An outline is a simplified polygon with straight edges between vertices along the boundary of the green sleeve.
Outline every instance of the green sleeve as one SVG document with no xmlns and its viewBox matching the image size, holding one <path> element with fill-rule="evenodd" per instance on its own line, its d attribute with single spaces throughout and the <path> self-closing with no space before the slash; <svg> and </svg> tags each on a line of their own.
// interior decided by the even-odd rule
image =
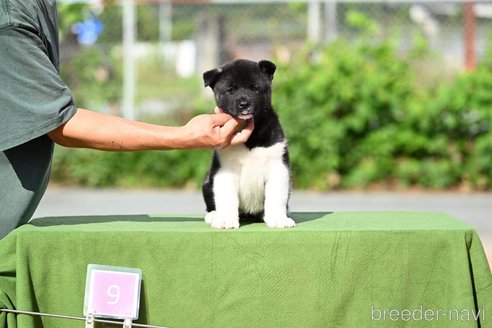
<svg viewBox="0 0 492 328">
<path fill-rule="evenodd" d="M 52 45 L 47 41 L 43 41 L 35 31 L 26 28 L 10 26 L 0 30 L 0 151 L 11 148 L 43 135 L 66 122 L 75 114 L 76 110 L 70 91 L 61 79 L 59 73 L 49 57 L 47 47 L 59 45 Z"/>
</svg>

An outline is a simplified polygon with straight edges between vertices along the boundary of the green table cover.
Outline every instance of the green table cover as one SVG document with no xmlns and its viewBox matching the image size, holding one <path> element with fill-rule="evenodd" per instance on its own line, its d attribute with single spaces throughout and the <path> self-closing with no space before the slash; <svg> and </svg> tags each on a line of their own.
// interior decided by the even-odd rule
<svg viewBox="0 0 492 328">
<path fill-rule="evenodd" d="M 492 327 L 492 277 L 480 240 L 473 228 L 445 214 L 413 212 L 341 212 L 337 213 L 294 213 L 298 226 L 292 229 L 269 229 L 262 223 L 243 224 L 238 230 L 214 230 L 204 223 L 201 216 L 122 216 L 58 217 L 38 219 L 16 230 L 0 242 L 0 308 L 16 309 L 78 316 L 82 316 L 87 265 L 91 263 L 140 268 L 143 272 L 140 318 L 137 322 L 170 327 L 355 327 Z M 18 328 L 45 327 L 84 327 L 83 321 L 9 314 L 1 312 L 0 327 Z M 97 323 L 95 327 L 115 327 Z"/>
</svg>

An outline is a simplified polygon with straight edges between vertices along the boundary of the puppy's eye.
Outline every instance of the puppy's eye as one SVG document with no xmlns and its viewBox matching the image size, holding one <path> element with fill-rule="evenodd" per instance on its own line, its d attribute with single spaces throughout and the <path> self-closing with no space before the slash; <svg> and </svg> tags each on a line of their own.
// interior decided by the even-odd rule
<svg viewBox="0 0 492 328">
<path fill-rule="evenodd" d="M 236 88 L 233 86 L 228 86 L 230 87 L 227 87 L 226 91 L 229 95 L 230 94 L 234 92 Z"/>
<path fill-rule="evenodd" d="M 257 93 L 261 92 L 260 91 L 260 87 L 256 85 L 255 85 L 251 87 L 251 90 Z"/>
</svg>

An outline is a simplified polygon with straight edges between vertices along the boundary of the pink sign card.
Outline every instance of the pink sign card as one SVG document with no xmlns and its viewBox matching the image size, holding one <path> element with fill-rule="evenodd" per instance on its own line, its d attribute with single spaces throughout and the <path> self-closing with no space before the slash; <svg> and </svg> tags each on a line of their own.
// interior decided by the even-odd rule
<svg viewBox="0 0 492 328">
<path fill-rule="evenodd" d="M 86 289 L 84 307 L 84 315 L 87 316 L 90 312 L 96 317 L 114 318 L 123 319 L 130 317 L 134 320 L 138 319 L 138 314 L 140 299 L 141 271 L 140 269 L 89 264 L 87 272 Z"/>
</svg>

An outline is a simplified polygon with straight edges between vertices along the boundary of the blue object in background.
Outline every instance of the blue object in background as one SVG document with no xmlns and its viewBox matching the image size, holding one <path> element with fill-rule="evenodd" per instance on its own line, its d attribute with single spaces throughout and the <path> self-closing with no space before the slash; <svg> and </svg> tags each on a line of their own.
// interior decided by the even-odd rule
<svg viewBox="0 0 492 328">
<path fill-rule="evenodd" d="M 89 45 L 96 43 L 98 36 L 102 33 L 104 26 L 101 21 L 94 18 L 85 20 L 84 22 L 74 24 L 72 27 L 72 32 L 77 35 L 77 39 L 80 44 Z"/>
</svg>

